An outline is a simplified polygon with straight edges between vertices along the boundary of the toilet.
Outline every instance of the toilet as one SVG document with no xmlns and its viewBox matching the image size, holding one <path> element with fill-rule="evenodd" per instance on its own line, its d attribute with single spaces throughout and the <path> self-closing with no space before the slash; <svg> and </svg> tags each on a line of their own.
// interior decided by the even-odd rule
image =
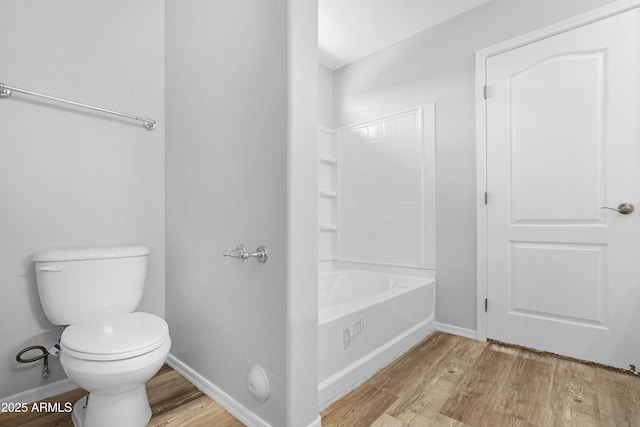
<svg viewBox="0 0 640 427">
<path fill-rule="evenodd" d="M 145 312 L 134 312 L 143 295 L 149 249 L 143 246 L 120 246 L 50 250 L 41 252 L 34 256 L 38 290 L 43 310 L 52 324 L 66 326 L 61 337 L 60 362 L 67 376 L 80 387 L 90 392 L 74 405 L 72 417 L 75 427 L 143 427 L 152 418 L 145 383 L 158 372 L 168 356 L 171 344 L 167 323 L 160 317 Z"/>
</svg>

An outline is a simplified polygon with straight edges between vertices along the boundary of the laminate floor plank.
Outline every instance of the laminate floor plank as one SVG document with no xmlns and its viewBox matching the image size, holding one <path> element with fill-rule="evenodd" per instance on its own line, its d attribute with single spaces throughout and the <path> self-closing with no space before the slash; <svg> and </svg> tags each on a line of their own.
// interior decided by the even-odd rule
<svg viewBox="0 0 640 427">
<path fill-rule="evenodd" d="M 484 350 L 487 343 L 470 340 L 462 340 L 454 337 L 456 344 L 447 353 L 446 357 L 441 358 L 431 366 L 424 364 L 421 368 L 423 372 L 410 383 L 406 385 L 398 395 L 399 399 L 390 407 L 387 413 L 407 423 L 411 422 L 413 417 L 421 413 L 438 413 L 444 404 L 453 393 L 459 383 L 469 372 L 476 360 Z"/>
<path fill-rule="evenodd" d="M 147 393 L 151 408 L 153 413 L 161 413 L 170 411 L 202 396 L 204 394 L 175 371 L 171 370 L 154 376 L 147 384 Z"/>
<path fill-rule="evenodd" d="M 543 356 L 528 352 L 521 352 L 515 361 L 509 377 L 505 379 L 505 385 L 496 396 L 494 407 L 496 411 L 513 417 L 513 423 L 517 420 L 527 420 L 525 424 L 536 426 L 551 426 L 552 410 L 549 404 L 551 389 L 551 384 L 549 380 L 552 376 L 558 359 Z"/>
<path fill-rule="evenodd" d="M 374 421 L 371 425 L 371 427 L 404 427 L 406 424 L 400 420 L 397 419 L 391 416 L 386 413 L 384 413 Z"/>
<path fill-rule="evenodd" d="M 631 376 L 620 373 L 602 370 L 596 372 L 595 384 L 598 391 L 598 400 L 600 416 L 603 427 L 616 427 L 621 426 L 630 419 L 629 427 L 640 427 L 640 391 L 636 384 L 638 379 Z"/>
<path fill-rule="evenodd" d="M 599 411 L 598 397 L 595 388 L 595 368 L 581 363 L 563 360 L 558 360 L 553 377 L 550 403 L 554 414 L 553 424 L 572 427 L 600 427 L 602 423 Z"/>
<path fill-rule="evenodd" d="M 366 384 L 365 384 L 340 399 L 340 404 L 334 404 L 322 413 L 322 426 L 358 427 L 368 427 L 372 425 L 398 397 Z"/>
<path fill-rule="evenodd" d="M 205 395 L 203 395 L 198 398 L 185 403 L 169 411 L 165 412 L 153 417 L 147 427 L 176 427 L 180 426 L 197 427 L 209 427 L 213 426 L 220 427 L 242 427 L 243 425 L 226 411 Z"/>
<path fill-rule="evenodd" d="M 498 348 L 493 344 L 489 344 L 478 358 L 472 367 L 469 375 L 462 379 L 457 391 L 447 401 L 441 409 L 441 413 L 453 419 L 475 426 L 492 426 L 487 419 L 490 415 L 490 411 L 495 405 L 496 394 L 501 392 L 519 354 L 520 350 L 514 349 Z"/>
<path fill-rule="evenodd" d="M 32 403 L 28 404 L 29 411 L 21 413 L 15 412 L 9 412 L 0 414 L 0 427 L 13 427 L 17 426 L 34 427 L 74 427 L 69 413 L 58 411 L 53 412 L 45 411 L 31 410 L 34 408 Z M 74 404 L 85 395 L 88 393 L 84 390 L 80 389 L 75 389 L 50 398 L 46 399 L 36 403 L 38 405 L 42 402 L 46 403 L 59 404 L 61 409 L 64 405 L 69 403 Z"/>
<path fill-rule="evenodd" d="M 10 426 L 31 427 L 75 427 L 68 413 L 63 415 L 59 414 L 50 414 L 40 419 L 32 421 L 26 423 L 10 424 L 6 424 Z"/>
<path fill-rule="evenodd" d="M 383 369 L 368 382 L 370 386 L 383 390 L 387 393 L 397 395 L 402 393 L 402 390 L 424 371 L 424 366 L 429 366 L 436 363 L 445 356 L 459 343 L 455 336 L 438 332 L 434 332 L 428 339 L 423 341 L 411 349 L 403 356 L 388 366 Z"/>
<path fill-rule="evenodd" d="M 434 427 L 472 427 L 468 425 L 456 420 L 450 418 L 437 412 L 429 411 L 423 411 L 415 416 L 407 426 L 408 427 L 427 427 L 425 426 Z"/>
</svg>

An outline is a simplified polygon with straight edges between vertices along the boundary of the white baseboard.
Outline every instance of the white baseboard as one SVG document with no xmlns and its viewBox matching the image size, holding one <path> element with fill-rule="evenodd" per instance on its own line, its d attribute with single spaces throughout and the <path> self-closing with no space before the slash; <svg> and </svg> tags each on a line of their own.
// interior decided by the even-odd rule
<svg viewBox="0 0 640 427">
<path fill-rule="evenodd" d="M 26 403 L 28 404 L 52 397 L 78 388 L 79 387 L 68 378 L 53 383 L 44 385 L 12 395 L 0 399 L 0 402 L 7 403 Z"/>
<path fill-rule="evenodd" d="M 188 366 L 183 362 L 172 355 L 169 355 L 166 363 L 179 373 L 204 393 L 233 415 L 237 419 L 244 424 L 251 427 L 270 427 L 270 424 L 265 421 L 253 412 L 237 401 L 221 389 Z"/>
<path fill-rule="evenodd" d="M 436 330 L 460 336 L 477 340 L 477 331 L 459 327 L 447 324 L 436 322 L 435 327 Z"/>
<path fill-rule="evenodd" d="M 319 414 L 316 419 L 311 424 L 310 423 L 308 427 L 321 427 L 321 418 Z"/>
<path fill-rule="evenodd" d="M 214 384 L 205 378 L 176 357 L 170 354 L 167 359 L 166 363 L 179 373 L 204 393 L 216 402 L 242 423 L 250 427 L 270 427 L 272 426 L 256 414 L 234 399 Z M 317 417 L 308 427 L 321 427 L 321 418 L 319 414 Z"/>
</svg>

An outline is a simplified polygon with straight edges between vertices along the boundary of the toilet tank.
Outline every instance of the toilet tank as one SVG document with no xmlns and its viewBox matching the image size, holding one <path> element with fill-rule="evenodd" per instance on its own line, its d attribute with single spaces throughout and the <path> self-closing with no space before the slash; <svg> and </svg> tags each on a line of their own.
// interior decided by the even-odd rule
<svg viewBox="0 0 640 427">
<path fill-rule="evenodd" d="M 93 318 L 112 314 L 133 312 L 141 300 L 145 282 L 149 249 L 143 246 L 121 246 L 115 247 L 74 248 L 43 251 L 34 256 L 38 291 L 43 309 L 48 319 L 55 325 L 67 325 Z"/>
</svg>

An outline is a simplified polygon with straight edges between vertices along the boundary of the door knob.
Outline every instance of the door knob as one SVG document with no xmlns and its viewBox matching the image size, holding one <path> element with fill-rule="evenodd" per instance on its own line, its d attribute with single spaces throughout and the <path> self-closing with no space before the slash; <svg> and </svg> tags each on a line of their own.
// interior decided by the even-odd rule
<svg viewBox="0 0 640 427">
<path fill-rule="evenodd" d="M 633 204 L 625 202 L 626 203 L 622 203 L 616 208 L 606 207 L 602 207 L 599 209 L 608 209 L 616 211 L 619 213 L 624 215 L 631 214 L 634 210 L 635 209 Z"/>
</svg>

